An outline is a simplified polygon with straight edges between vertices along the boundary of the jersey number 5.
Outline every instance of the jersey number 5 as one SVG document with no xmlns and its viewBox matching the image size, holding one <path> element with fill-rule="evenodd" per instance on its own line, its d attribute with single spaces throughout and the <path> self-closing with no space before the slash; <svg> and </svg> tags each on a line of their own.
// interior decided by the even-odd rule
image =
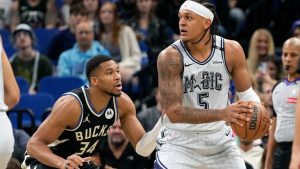
<svg viewBox="0 0 300 169">
<path fill-rule="evenodd" d="M 209 93 L 207 92 L 201 92 L 203 93 L 199 93 L 198 96 L 198 102 L 199 106 L 203 107 L 205 109 L 209 109 L 209 103 L 204 99 L 209 97 Z"/>
</svg>

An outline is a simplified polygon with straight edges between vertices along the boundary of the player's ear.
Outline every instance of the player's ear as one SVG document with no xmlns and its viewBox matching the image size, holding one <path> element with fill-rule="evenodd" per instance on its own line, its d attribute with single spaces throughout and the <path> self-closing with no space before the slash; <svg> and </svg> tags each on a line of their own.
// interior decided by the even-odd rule
<svg viewBox="0 0 300 169">
<path fill-rule="evenodd" d="M 90 76 L 90 83 L 94 86 L 96 86 L 98 81 L 98 79 L 97 78 L 92 76 L 91 78 Z"/>
<path fill-rule="evenodd" d="M 210 19 L 205 19 L 204 26 L 205 29 L 207 29 L 211 26 L 212 22 Z"/>
</svg>

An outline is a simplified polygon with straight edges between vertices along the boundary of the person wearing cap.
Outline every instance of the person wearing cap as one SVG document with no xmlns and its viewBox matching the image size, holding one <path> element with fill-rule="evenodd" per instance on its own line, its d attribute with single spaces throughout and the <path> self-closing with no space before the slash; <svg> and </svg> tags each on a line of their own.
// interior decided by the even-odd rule
<svg viewBox="0 0 300 169">
<path fill-rule="evenodd" d="M 37 50 L 33 48 L 36 43 L 36 38 L 35 34 L 30 26 L 26 24 L 19 24 L 13 32 L 12 35 L 12 40 L 13 44 L 18 51 L 12 55 L 10 59 L 15 76 L 20 76 L 24 78 L 29 82 L 30 86 L 29 93 L 34 94 L 37 89 L 37 85 L 42 78 L 53 74 L 52 65 L 51 61 L 44 55 Z"/>
<path fill-rule="evenodd" d="M 248 101 L 253 101 L 260 105 L 260 100 L 258 96 L 251 87 L 251 82 L 247 70 L 245 56 L 244 52 L 240 44 L 236 41 L 223 38 L 217 34 L 217 30 L 219 21 L 214 5 L 208 1 L 190 0 L 186 0 L 181 6 L 178 14 L 179 18 L 180 38 L 160 53 L 157 62 L 159 91 L 161 95 L 161 100 L 163 111 L 166 116 L 163 122 L 163 128 L 157 138 L 157 153 L 154 168 L 187 169 L 197 169 L 201 168 L 216 169 L 246 169 L 245 163 L 237 146 L 230 124 L 240 125 L 242 128 L 248 119 L 240 113 L 253 113 L 252 106 L 248 106 Z M 234 81 L 236 88 L 239 101 L 230 105 L 229 91 L 230 83 L 231 78 Z"/>
</svg>

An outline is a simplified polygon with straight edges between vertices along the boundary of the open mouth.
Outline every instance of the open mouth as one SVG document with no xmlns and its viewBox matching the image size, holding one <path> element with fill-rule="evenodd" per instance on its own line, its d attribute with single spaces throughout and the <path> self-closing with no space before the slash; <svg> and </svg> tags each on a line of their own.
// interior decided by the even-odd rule
<svg viewBox="0 0 300 169">
<path fill-rule="evenodd" d="M 122 83 L 120 83 L 116 85 L 115 84 L 115 88 L 118 90 L 122 90 Z"/>
<path fill-rule="evenodd" d="M 186 34 L 188 32 L 186 30 L 182 29 L 180 29 L 180 34 Z"/>
<path fill-rule="evenodd" d="M 287 65 L 286 66 L 285 64 L 284 69 L 287 71 L 291 69 L 291 66 Z"/>
</svg>

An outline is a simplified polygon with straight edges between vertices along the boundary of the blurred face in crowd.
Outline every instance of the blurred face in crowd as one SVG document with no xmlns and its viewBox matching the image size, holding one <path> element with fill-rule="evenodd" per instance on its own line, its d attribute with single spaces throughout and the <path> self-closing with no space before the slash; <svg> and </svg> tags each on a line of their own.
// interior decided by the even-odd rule
<svg viewBox="0 0 300 169">
<path fill-rule="evenodd" d="M 271 62 L 273 61 L 268 61 L 267 64 L 267 71 L 272 79 L 276 79 L 276 78 L 278 72 L 279 74 L 278 69 L 275 64 L 276 63 Z"/>
<path fill-rule="evenodd" d="M 297 67 L 298 69 L 298 64 L 300 60 L 300 39 L 298 38 L 292 38 L 288 40 L 284 43 L 282 50 L 282 61 L 284 68 L 287 73 L 287 74 L 291 75 L 295 75 L 296 73 Z"/>
<path fill-rule="evenodd" d="M 138 11 L 142 13 L 149 13 L 151 11 L 152 7 L 152 0 L 136 0 L 136 3 Z"/>
<path fill-rule="evenodd" d="M 87 16 L 83 15 L 79 13 L 74 13 L 70 14 L 70 21 L 69 22 L 71 27 L 75 27 L 76 25 L 82 21 L 87 20 Z"/>
<path fill-rule="evenodd" d="M 102 24 L 107 25 L 109 25 L 113 23 L 115 19 L 114 8 L 113 4 L 111 3 L 104 3 L 100 9 L 100 11 L 99 16 L 102 23 Z"/>
<path fill-rule="evenodd" d="M 95 13 L 97 10 L 99 6 L 99 0 L 83 0 L 83 4 L 86 8 L 89 13 Z"/>
<path fill-rule="evenodd" d="M 127 138 L 124 133 L 121 127 L 121 125 L 120 120 L 119 120 L 115 122 L 108 132 L 108 140 L 110 144 L 117 148 L 122 146 L 123 145 L 127 142 Z"/>
<path fill-rule="evenodd" d="M 29 32 L 25 31 L 20 31 L 16 33 L 14 37 L 15 39 L 15 44 L 16 48 L 21 49 L 25 49 L 29 47 L 32 47 L 32 39 Z"/>
<path fill-rule="evenodd" d="M 87 50 L 91 47 L 94 37 L 93 26 L 91 22 L 87 21 L 82 21 L 76 26 L 75 30 L 75 34 L 77 42 L 79 46 L 82 50 Z"/>
<path fill-rule="evenodd" d="M 268 53 L 269 40 L 267 36 L 266 35 L 262 35 L 260 36 L 259 36 L 256 42 L 257 42 L 256 48 L 259 56 L 266 56 Z"/>
<path fill-rule="evenodd" d="M 272 93 L 273 85 L 269 83 L 263 83 L 263 87 L 262 85 L 263 89 L 262 88 L 263 92 L 263 99 L 262 97 L 263 102 L 267 105 L 265 106 L 271 106 L 273 105 L 272 100 Z"/>
</svg>

